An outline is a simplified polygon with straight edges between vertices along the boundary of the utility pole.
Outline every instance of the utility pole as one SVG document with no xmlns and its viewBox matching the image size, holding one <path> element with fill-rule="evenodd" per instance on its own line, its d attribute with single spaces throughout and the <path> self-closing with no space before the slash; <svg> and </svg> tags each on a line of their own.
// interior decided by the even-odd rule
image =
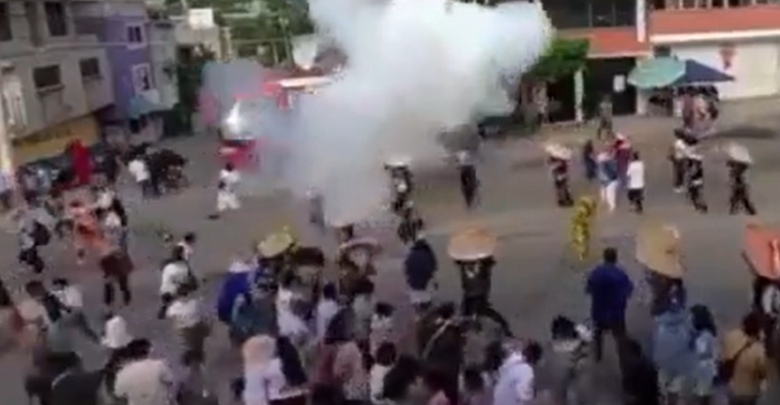
<svg viewBox="0 0 780 405">
<path fill-rule="evenodd" d="M 13 158 L 10 129 L 8 124 L 10 120 L 5 115 L 7 110 L 6 105 L 5 93 L 3 91 L 5 82 L 3 77 L 7 66 L 0 59 L 0 176 L 4 176 L 4 183 L 12 190 L 16 188 Z"/>
</svg>

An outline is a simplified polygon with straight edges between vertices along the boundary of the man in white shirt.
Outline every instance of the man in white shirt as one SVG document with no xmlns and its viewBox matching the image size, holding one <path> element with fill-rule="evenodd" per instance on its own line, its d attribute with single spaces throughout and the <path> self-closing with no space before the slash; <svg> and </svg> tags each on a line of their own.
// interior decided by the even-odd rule
<svg viewBox="0 0 780 405">
<path fill-rule="evenodd" d="M 536 397 L 535 388 L 535 375 L 534 366 L 541 358 L 541 347 L 535 343 L 528 343 L 522 352 L 506 350 L 504 359 L 497 371 L 497 378 L 493 393 L 493 403 L 504 405 L 528 405 L 532 403 Z"/>
<path fill-rule="evenodd" d="M 131 161 L 128 165 L 128 170 L 141 189 L 142 193 L 146 197 L 152 196 L 154 193 L 152 188 L 151 177 L 148 167 L 142 156 L 138 156 Z"/>
<path fill-rule="evenodd" d="M 175 377 L 171 369 L 163 360 L 149 358 L 151 346 L 147 340 L 137 340 L 129 343 L 127 351 L 132 353 L 132 359 L 118 371 L 115 379 L 114 392 L 116 396 L 125 400 L 128 405 L 170 405 L 175 403 Z"/>
<path fill-rule="evenodd" d="M 638 152 L 634 151 L 626 172 L 628 187 L 627 193 L 629 202 L 633 205 L 635 212 L 639 214 L 643 213 L 644 192 L 645 184 L 645 167 Z"/>
<path fill-rule="evenodd" d="M 322 296 L 316 308 L 316 315 L 315 319 L 316 323 L 316 335 L 318 342 L 324 341 L 328 327 L 332 320 L 341 309 L 337 300 L 338 298 L 337 290 L 334 284 L 328 283 L 323 287 Z"/>
<path fill-rule="evenodd" d="M 219 178 L 219 186 L 217 196 L 217 215 L 228 210 L 236 210 L 240 208 L 240 203 L 236 191 L 240 178 L 240 173 L 234 168 L 232 164 L 227 163 L 224 168 L 220 171 Z"/>
</svg>

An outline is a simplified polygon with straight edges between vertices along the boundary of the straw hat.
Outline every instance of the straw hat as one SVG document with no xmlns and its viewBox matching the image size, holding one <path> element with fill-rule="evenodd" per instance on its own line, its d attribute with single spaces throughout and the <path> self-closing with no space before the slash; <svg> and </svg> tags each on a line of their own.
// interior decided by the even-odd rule
<svg viewBox="0 0 780 405">
<path fill-rule="evenodd" d="M 743 251 L 743 256 L 753 270 L 758 276 L 774 280 L 780 279 L 780 231 L 760 224 L 750 223 L 746 227 Z"/>
<path fill-rule="evenodd" d="M 743 145 L 736 143 L 730 143 L 724 149 L 730 160 L 741 163 L 748 164 L 752 164 L 753 162 L 751 155 L 748 149 Z"/>
<path fill-rule="evenodd" d="M 283 253 L 291 247 L 296 242 L 289 232 L 277 232 L 268 236 L 258 244 L 257 248 L 260 255 L 266 258 L 271 258 Z"/>
<path fill-rule="evenodd" d="M 556 143 L 549 143 L 544 146 L 545 152 L 549 154 L 551 157 L 564 160 L 570 160 L 572 156 L 572 151 L 568 148 L 560 144 Z"/>
<path fill-rule="evenodd" d="M 497 237 L 490 231 L 482 227 L 470 227 L 457 232 L 451 236 L 448 247 L 448 253 L 452 259 L 462 261 L 470 261 L 482 259 L 493 255 L 497 246 Z"/>
<path fill-rule="evenodd" d="M 102 345 L 110 349 L 118 349 L 126 347 L 133 339 L 133 337 L 129 332 L 127 322 L 121 316 L 114 316 L 107 321 L 105 325 L 105 334 L 102 340 Z"/>
<path fill-rule="evenodd" d="M 664 276 L 677 279 L 682 278 L 684 273 L 684 269 L 681 262 L 680 253 L 680 235 L 677 228 L 669 224 L 658 221 L 647 221 L 641 225 L 638 231 L 636 243 L 636 257 L 637 261 L 644 265 L 651 271 Z"/>
</svg>

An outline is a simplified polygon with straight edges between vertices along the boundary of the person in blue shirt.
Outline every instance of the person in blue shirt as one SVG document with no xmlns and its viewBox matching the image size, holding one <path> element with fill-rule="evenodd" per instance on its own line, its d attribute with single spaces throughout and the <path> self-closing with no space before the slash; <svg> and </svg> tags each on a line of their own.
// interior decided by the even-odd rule
<svg viewBox="0 0 780 405">
<path fill-rule="evenodd" d="M 597 156 L 598 168 L 598 174 L 601 187 L 600 188 L 600 195 L 602 202 L 606 204 L 610 213 L 615 210 L 617 203 L 617 193 L 619 185 L 619 172 L 617 163 L 612 155 L 606 152 L 602 152 Z"/>
<path fill-rule="evenodd" d="M 601 361 L 603 350 L 603 335 L 607 332 L 611 333 L 618 344 L 618 348 L 626 335 L 626 326 L 625 317 L 626 307 L 634 288 L 632 281 L 623 269 L 618 263 L 618 254 L 616 249 L 610 247 L 603 250 L 603 262 L 592 271 L 587 280 L 586 292 L 591 298 L 591 316 L 594 332 L 594 348 L 596 360 Z"/>
</svg>

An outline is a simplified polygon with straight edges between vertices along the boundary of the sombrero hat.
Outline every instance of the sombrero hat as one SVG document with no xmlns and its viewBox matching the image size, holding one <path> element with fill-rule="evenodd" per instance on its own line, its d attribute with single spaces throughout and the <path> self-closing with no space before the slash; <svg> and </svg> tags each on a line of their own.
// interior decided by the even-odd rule
<svg viewBox="0 0 780 405">
<path fill-rule="evenodd" d="M 448 247 L 448 253 L 452 259 L 460 261 L 470 261 L 482 259 L 493 255 L 497 246 L 497 237 L 490 231 L 482 227 L 469 227 L 453 234 L 450 239 Z"/>
<path fill-rule="evenodd" d="M 389 168 L 397 168 L 408 167 L 411 162 L 410 158 L 406 156 L 394 156 L 386 160 L 385 165 Z"/>
<path fill-rule="evenodd" d="M 759 224 L 751 223 L 746 226 L 745 236 L 743 250 L 743 256 L 752 269 L 758 276 L 775 280 L 780 279 L 780 231 Z"/>
<path fill-rule="evenodd" d="M 556 143 L 549 143 L 544 145 L 544 149 L 547 154 L 554 158 L 565 160 L 571 159 L 572 155 L 572 151 L 568 148 L 560 144 Z"/>
<path fill-rule="evenodd" d="M 295 240 L 289 232 L 277 232 L 268 236 L 259 243 L 257 248 L 260 255 L 266 258 L 271 258 L 277 256 L 292 247 L 295 242 Z"/>
<path fill-rule="evenodd" d="M 743 145 L 736 143 L 731 143 L 726 146 L 724 150 L 728 156 L 730 160 L 741 163 L 748 164 L 752 164 L 753 162 L 751 155 L 748 149 Z"/>
<path fill-rule="evenodd" d="M 684 273 L 684 269 L 681 262 L 680 251 L 680 235 L 678 229 L 670 224 L 658 221 L 647 221 L 641 225 L 638 231 L 636 243 L 636 259 L 651 271 L 670 278 L 679 279 L 683 277 Z"/>
</svg>

